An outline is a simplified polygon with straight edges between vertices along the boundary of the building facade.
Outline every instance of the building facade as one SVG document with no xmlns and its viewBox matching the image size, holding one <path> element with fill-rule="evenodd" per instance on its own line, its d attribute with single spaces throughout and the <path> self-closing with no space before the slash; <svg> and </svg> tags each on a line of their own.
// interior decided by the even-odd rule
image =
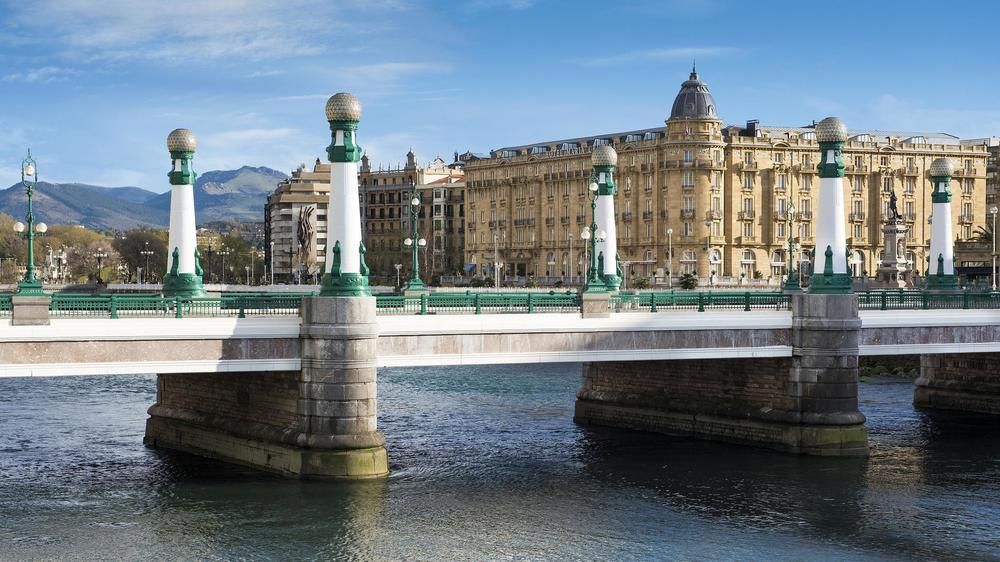
<svg viewBox="0 0 1000 562">
<path fill-rule="evenodd" d="M 420 197 L 418 231 L 428 242 L 420 256 L 422 274 L 438 275 L 461 271 L 464 242 L 464 202 L 463 161 L 447 165 L 439 157 L 425 167 L 418 167 L 412 151 L 407 154 L 407 165 L 373 170 L 368 157 L 363 155 L 359 172 L 359 195 L 364 242 L 367 250 L 366 259 L 374 283 L 394 284 L 397 273 L 396 264 L 402 264 L 398 271 L 404 281 L 410 274 L 410 251 L 402 243 L 411 233 L 409 194 L 413 185 Z M 301 165 L 269 195 L 265 208 L 265 261 L 273 266 L 276 282 L 312 282 L 322 273 L 325 262 L 330 165 L 317 159 L 311 170 Z"/>
<path fill-rule="evenodd" d="M 487 274 L 496 262 L 503 263 L 505 276 L 578 282 L 586 271 L 587 250 L 579 234 L 590 225 L 590 153 L 596 145 L 612 144 L 618 152 L 616 215 L 619 253 L 627 276 L 664 283 L 671 271 L 674 277 L 686 273 L 715 278 L 781 278 L 787 270 L 790 235 L 796 244 L 797 268 L 811 269 L 820 155 L 813 124 L 802 127 L 767 126 L 751 120 L 744 125 L 726 125 L 720 117 L 707 85 L 694 70 L 681 87 L 664 127 L 507 147 L 492 151 L 488 157 L 470 159 L 466 166 L 466 262 Z M 932 181 L 926 170 L 936 157 L 953 158 L 957 169 L 952 185 L 954 230 L 960 239 L 970 239 L 986 219 L 986 148 L 947 134 L 854 130 L 844 148 L 848 189 L 845 213 L 848 224 L 848 253 L 853 275 L 875 275 L 881 255 L 882 228 L 893 204 L 910 229 L 905 252 L 922 275 L 929 245 Z"/>
</svg>

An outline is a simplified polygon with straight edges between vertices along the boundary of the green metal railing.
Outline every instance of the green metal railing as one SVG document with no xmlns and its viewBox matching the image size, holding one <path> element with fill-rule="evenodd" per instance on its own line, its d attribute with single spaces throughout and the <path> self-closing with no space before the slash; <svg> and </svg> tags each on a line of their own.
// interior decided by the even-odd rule
<svg viewBox="0 0 1000 562">
<path fill-rule="evenodd" d="M 12 302 L 11 300 L 12 294 L 0 294 L 0 317 L 6 317 L 11 315 L 12 311 Z"/>
<path fill-rule="evenodd" d="M 578 312 L 580 308 L 579 294 L 572 292 L 473 292 L 469 291 L 464 293 L 449 292 L 402 296 L 396 295 L 376 295 L 376 309 L 378 314 L 385 315 L 470 314 L 566 312 Z"/>
<path fill-rule="evenodd" d="M 917 310 L 940 309 L 1000 309 L 1000 292 L 979 292 L 965 291 L 949 293 L 926 292 L 917 290 L 884 290 L 858 292 L 859 308 L 863 310 Z"/>
<path fill-rule="evenodd" d="M 788 310 L 790 306 L 790 295 L 779 292 L 746 291 L 742 292 L 710 292 L 671 291 L 667 292 L 643 292 L 632 294 L 624 293 L 610 296 L 610 310 L 614 312 L 657 312 L 665 310 L 695 310 L 701 312 L 708 310 Z"/>
<path fill-rule="evenodd" d="M 50 307 L 50 317 L 61 318 L 88 317 L 92 318 L 151 317 L 171 317 L 175 318 L 198 317 L 242 317 L 252 316 L 299 315 L 301 296 L 280 294 L 262 295 L 264 294 L 199 298 L 164 297 L 149 295 L 134 295 L 120 294 L 100 295 L 66 294 L 57 293 L 52 295 Z"/>
</svg>

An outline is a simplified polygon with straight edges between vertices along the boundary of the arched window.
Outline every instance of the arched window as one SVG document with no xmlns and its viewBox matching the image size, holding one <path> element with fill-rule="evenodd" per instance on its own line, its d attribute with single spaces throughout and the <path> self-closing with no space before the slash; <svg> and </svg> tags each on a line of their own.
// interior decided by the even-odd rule
<svg viewBox="0 0 1000 562">
<path fill-rule="evenodd" d="M 747 279 L 752 279 L 756 269 L 754 252 L 749 249 L 744 249 L 741 255 L 741 276 Z"/>
<path fill-rule="evenodd" d="M 855 250 L 852 254 L 850 264 L 852 276 L 859 277 L 866 275 L 865 262 L 864 253 L 860 250 Z M 882 259 L 880 256 L 880 263 Z"/>
<path fill-rule="evenodd" d="M 696 273 L 697 267 L 697 253 L 693 250 L 684 250 L 681 255 L 680 260 L 681 270 L 681 274 L 691 273 L 692 274 Z"/>
</svg>

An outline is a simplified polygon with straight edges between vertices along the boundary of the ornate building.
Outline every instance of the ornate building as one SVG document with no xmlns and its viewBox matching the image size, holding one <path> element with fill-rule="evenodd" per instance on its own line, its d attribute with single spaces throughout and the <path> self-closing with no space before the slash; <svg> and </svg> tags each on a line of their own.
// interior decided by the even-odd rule
<svg viewBox="0 0 1000 562">
<path fill-rule="evenodd" d="M 421 256 L 421 270 L 428 276 L 453 273 L 461 270 L 464 241 L 464 202 L 463 161 L 456 156 L 456 162 L 448 165 L 438 157 L 426 167 L 419 167 L 411 150 L 405 166 L 372 170 L 368 156 L 362 157 L 359 173 L 359 191 L 363 236 L 367 250 L 366 259 L 374 281 L 391 284 L 396 278 L 395 264 L 403 264 L 400 273 L 406 279 L 410 269 L 409 251 L 401 243 L 410 233 L 410 189 L 414 184 L 421 199 L 418 228 L 427 245 Z M 329 193 L 330 164 L 317 159 L 312 169 L 300 166 L 269 195 L 265 208 L 265 262 L 274 264 L 275 282 L 313 281 L 311 276 L 322 271 L 326 256 L 327 204 Z"/>
<path fill-rule="evenodd" d="M 813 124 L 801 127 L 776 127 L 749 121 L 744 125 L 724 125 L 707 85 L 694 70 L 681 87 L 663 127 L 501 148 L 466 164 L 466 262 L 487 274 L 495 261 L 505 263 L 505 274 L 578 282 L 585 273 L 585 248 L 579 234 L 590 222 L 587 186 L 590 181 L 590 153 L 596 145 L 612 144 L 618 152 L 616 211 L 619 254 L 630 277 L 648 277 L 664 283 L 666 272 L 733 277 L 781 277 L 786 271 L 789 233 L 796 239 L 801 266 L 810 271 L 820 154 Z M 927 171 L 932 160 L 941 156 L 955 160 L 953 230 L 961 240 L 973 237 L 974 226 L 986 222 L 986 147 L 962 143 L 956 136 L 934 133 L 852 130 L 844 149 L 848 190 L 845 195 L 848 244 L 852 275 L 874 275 L 881 255 L 881 232 L 894 193 L 899 213 L 910 228 L 906 256 L 923 271 L 930 237 L 929 218 L 932 183 Z"/>
</svg>

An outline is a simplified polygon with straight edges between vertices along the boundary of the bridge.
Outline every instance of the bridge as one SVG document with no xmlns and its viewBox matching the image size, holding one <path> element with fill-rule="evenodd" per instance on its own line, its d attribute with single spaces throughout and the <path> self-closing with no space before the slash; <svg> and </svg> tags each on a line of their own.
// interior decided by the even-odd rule
<svg viewBox="0 0 1000 562">
<path fill-rule="evenodd" d="M 866 455 L 865 419 L 857 410 L 857 359 L 861 356 L 921 355 L 921 373 L 914 400 L 923 406 L 1000 414 L 1000 373 L 993 364 L 1000 347 L 1000 293 L 883 291 L 831 296 L 774 293 L 673 291 L 606 295 L 603 314 L 588 314 L 577 293 L 439 293 L 349 298 L 260 293 L 184 299 L 144 295 L 52 295 L 48 324 L 23 326 L 11 321 L 0 323 L 0 377 L 158 373 L 158 401 L 152 407 L 146 442 L 305 477 L 333 471 L 335 476 L 362 475 L 383 461 L 376 455 L 339 463 L 310 457 L 308 445 L 332 425 L 349 423 L 324 439 L 371 434 L 350 446 L 377 451 L 382 441 L 375 434 L 377 379 L 371 371 L 378 367 L 577 362 L 584 364 L 575 417 L 581 422 L 683 434 L 808 454 Z M 315 369 L 355 373 L 336 385 L 308 383 Z M 825 308 L 819 317 L 809 307 L 830 299 L 848 302 L 845 322 Z M 9 301 L 0 296 L 0 314 L 12 315 Z"/>
</svg>

